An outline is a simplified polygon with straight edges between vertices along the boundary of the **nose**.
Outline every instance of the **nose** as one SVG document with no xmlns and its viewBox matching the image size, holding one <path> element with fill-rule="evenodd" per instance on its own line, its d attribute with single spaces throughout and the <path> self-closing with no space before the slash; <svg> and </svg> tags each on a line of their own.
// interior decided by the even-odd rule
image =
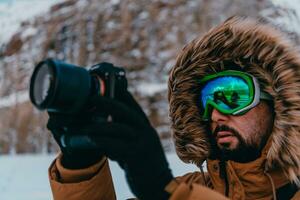
<svg viewBox="0 0 300 200">
<path fill-rule="evenodd" d="M 224 122 L 228 120 L 229 116 L 230 115 L 227 115 L 223 114 L 216 109 L 214 108 L 212 111 L 211 116 L 211 120 L 214 122 Z"/>
</svg>

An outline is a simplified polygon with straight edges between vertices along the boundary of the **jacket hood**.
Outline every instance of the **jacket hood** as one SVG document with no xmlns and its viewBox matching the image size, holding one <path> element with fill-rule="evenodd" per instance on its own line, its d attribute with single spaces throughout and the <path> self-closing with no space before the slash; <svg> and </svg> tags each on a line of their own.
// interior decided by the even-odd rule
<svg viewBox="0 0 300 200">
<path fill-rule="evenodd" d="M 199 80 L 206 75 L 225 70 L 227 65 L 236 65 L 256 77 L 259 81 L 261 89 L 269 93 L 274 98 L 274 125 L 270 139 L 270 147 L 268 148 L 266 160 L 266 169 L 281 168 L 289 179 L 300 185 L 298 177 L 300 174 L 300 59 L 299 54 L 290 41 L 287 40 L 279 30 L 263 22 L 247 18 L 236 17 L 232 17 L 202 36 L 195 39 L 184 47 L 177 58 L 176 64 L 170 72 L 168 94 L 168 98 L 170 105 L 170 114 L 174 139 L 177 153 L 184 162 L 194 163 L 200 165 L 210 156 L 211 150 L 210 144 L 207 135 L 207 122 L 202 120 L 196 104 L 199 92 L 198 85 Z"/>
</svg>

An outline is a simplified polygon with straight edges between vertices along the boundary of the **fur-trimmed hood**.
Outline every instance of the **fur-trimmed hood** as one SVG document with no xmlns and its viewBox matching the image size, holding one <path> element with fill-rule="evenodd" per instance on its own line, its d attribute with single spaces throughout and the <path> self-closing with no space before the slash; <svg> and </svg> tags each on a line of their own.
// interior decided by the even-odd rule
<svg viewBox="0 0 300 200">
<path fill-rule="evenodd" d="M 190 162 L 200 165 L 210 156 L 210 145 L 206 134 L 207 126 L 207 122 L 202 121 L 196 104 L 198 96 L 198 82 L 203 76 L 224 70 L 224 63 L 233 63 L 238 65 L 245 71 L 253 75 L 259 80 L 261 89 L 267 92 L 273 96 L 275 113 L 274 125 L 270 140 L 270 147 L 268 150 L 266 161 L 266 168 L 271 169 L 277 167 L 281 168 L 290 180 L 299 184 L 300 168 L 300 55 L 289 41 L 285 39 L 282 33 L 266 23 L 255 21 L 248 18 L 232 17 L 220 25 L 212 29 L 202 37 L 197 38 L 183 48 L 177 58 L 177 61 L 170 74 L 169 83 L 169 91 L 170 115 L 172 123 L 172 127 L 177 153 L 184 162 Z"/>
</svg>

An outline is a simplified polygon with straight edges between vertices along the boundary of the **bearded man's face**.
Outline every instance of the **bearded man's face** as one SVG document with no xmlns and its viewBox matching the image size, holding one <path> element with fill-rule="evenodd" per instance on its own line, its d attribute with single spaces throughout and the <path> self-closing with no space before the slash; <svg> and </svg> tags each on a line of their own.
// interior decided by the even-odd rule
<svg viewBox="0 0 300 200">
<path fill-rule="evenodd" d="M 210 137 L 213 144 L 217 149 L 218 153 L 226 159 L 233 160 L 239 162 L 248 162 L 253 160 L 259 157 L 262 149 L 266 143 L 267 140 L 272 130 L 274 118 L 272 108 L 266 101 L 261 101 L 258 105 L 242 115 L 237 116 L 221 114 L 218 110 L 214 109 L 211 114 L 211 120 L 210 127 L 211 133 Z"/>
</svg>

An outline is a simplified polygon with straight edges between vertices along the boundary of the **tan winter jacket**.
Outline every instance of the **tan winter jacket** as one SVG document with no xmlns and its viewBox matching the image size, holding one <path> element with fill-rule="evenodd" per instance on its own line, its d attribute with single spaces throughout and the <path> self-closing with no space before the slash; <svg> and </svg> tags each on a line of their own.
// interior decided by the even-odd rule
<svg viewBox="0 0 300 200">
<path fill-rule="evenodd" d="M 300 184 L 300 58 L 299 53 L 280 31 L 263 22 L 259 22 L 246 18 L 233 17 L 208 32 L 201 37 L 195 39 L 184 48 L 177 57 L 177 61 L 170 74 L 168 99 L 170 104 L 170 113 L 173 135 L 178 156 L 185 162 L 201 166 L 205 160 L 208 166 L 208 174 L 203 174 L 198 172 L 190 173 L 171 182 L 165 189 L 171 193 L 171 199 L 225 199 L 224 195 L 228 190 L 228 197 L 235 200 L 258 199 L 262 200 L 275 199 L 279 194 L 282 199 L 300 199 L 300 194 L 298 188 Z M 267 144 L 263 150 L 260 159 L 247 163 L 238 163 L 230 161 L 220 165 L 219 160 L 211 160 L 211 148 L 207 133 L 207 122 L 202 120 L 197 106 L 198 88 L 199 80 L 206 75 L 225 70 L 230 63 L 240 66 L 246 72 L 251 74 L 257 78 L 260 84 L 260 88 L 270 94 L 274 100 L 274 124 L 272 132 Z M 72 200 L 79 199 L 115 199 L 109 168 L 105 160 L 90 168 L 76 171 L 65 170 L 61 167 L 58 159 L 50 168 L 50 177 L 51 185 L 55 199 L 68 199 Z M 223 179 L 225 173 L 228 180 Z"/>
<path fill-rule="evenodd" d="M 111 176 L 107 160 L 105 158 L 97 164 L 87 169 L 79 170 L 69 170 L 62 167 L 60 163 L 60 157 L 51 165 L 49 172 L 49 177 L 54 199 L 57 200 L 77 200 L 81 199 L 100 200 L 115 200 L 116 198 Z M 229 186 L 229 198 L 236 200 L 252 199 L 269 200 L 274 199 L 273 193 L 279 188 L 287 184 L 288 180 L 281 171 L 272 171 L 265 174 L 262 163 L 264 162 L 266 153 L 262 157 L 250 163 L 244 164 L 236 163 L 228 161 L 227 170 Z M 219 164 L 217 160 L 208 160 L 208 168 L 209 176 L 206 172 L 205 176 L 199 172 L 193 172 L 177 178 L 169 184 L 166 188 L 171 194 L 170 200 L 192 200 L 197 199 L 202 200 L 215 199 L 219 200 L 228 199 L 224 196 L 225 190 L 224 180 L 220 178 Z M 294 197 L 289 199 L 295 200 L 300 199 L 300 191 L 292 196 Z M 274 188 L 271 187 L 274 183 Z"/>
<path fill-rule="evenodd" d="M 54 200 L 81 200 L 85 199 L 92 200 L 115 200 L 116 198 L 111 176 L 107 160 L 104 159 L 95 165 L 87 169 L 79 170 L 69 170 L 62 167 L 60 163 L 60 156 L 51 164 L 49 171 L 49 178 Z M 198 172 L 194 174 L 189 174 L 183 177 L 179 177 L 178 180 L 174 181 L 168 185 L 168 191 L 172 192 L 171 200 L 177 200 L 184 199 L 188 200 L 197 199 L 214 199 L 227 200 L 224 196 L 205 187 L 201 186 L 203 182 Z"/>
</svg>

